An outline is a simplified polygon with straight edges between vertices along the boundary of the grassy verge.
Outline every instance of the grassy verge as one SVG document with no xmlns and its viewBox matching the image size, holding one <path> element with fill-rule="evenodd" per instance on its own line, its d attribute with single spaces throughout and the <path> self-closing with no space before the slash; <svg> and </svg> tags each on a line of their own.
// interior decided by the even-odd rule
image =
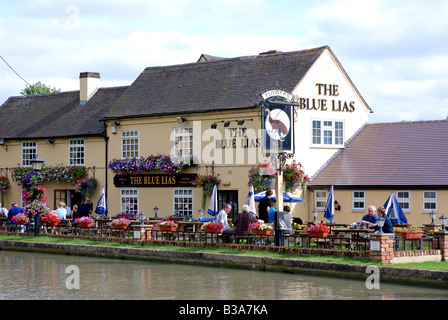
<svg viewBox="0 0 448 320">
<path fill-rule="evenodd" d="M 378 263 L 373 263 L 368 260 L 352 258 L 353 257 L 344 257 L 316 255 L 308 255 L 286 254 L 265 251 L 245 250 L 241 250 L 218 248 L 178 247 L 180 246 L 164 245 L 145 245 L 144 248 L 159 250 L 194 251 L 195 252 L 207 252 L 225 254 L 250 255 L 280 258 L 297 259 L 326 262 L 352 264 L 381 265 Z M 37 238 L 33 237 L 29 237 L 9 235 L 0 235 L 0 240 L 11 240 L 22 241 L 41 242 L 64 243 L 90 245 L 97 245 L 123 247 L 136 248 L 142 248 L 142 245 L 130 244 L 108 241 L 98 241 L 67 238 L 61 238 L 42 236 Z M 396 264 L 390 265 L 391 267 L 406 268 L 412 268 L 436 270 L 448 271 L 448 264 L 447 260 L 442 262 L 429 262 Z"/>
</svg>

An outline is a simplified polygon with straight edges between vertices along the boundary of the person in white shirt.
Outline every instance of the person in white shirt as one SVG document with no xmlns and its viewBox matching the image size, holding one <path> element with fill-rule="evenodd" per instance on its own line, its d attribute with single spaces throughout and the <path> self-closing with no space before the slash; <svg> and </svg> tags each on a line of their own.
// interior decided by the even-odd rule
<svg viewBox="0 0 448 320">
<path fill-rule="evenodd" d="M 58 217 L 61 219 L 66 219 L 67 211 L 65 208 L 64 206 L 63 208 L 63 204 L 64 203 L 60 202 L 58 207 L 56 211 L 58 212 Z"/>
<path fill-rule="evenodd" d="M 217 223 L 219 223 L 223 225 L 223 229 L 222 233 L 223 237 L 223 242 L 226 243 L 231 243 L 231 237 L 233 233 L 234 230 L 229 226 L 228 221 L 228 215 L 231 211 L 232 207 L 229 203 L 225 204 L 223 208 L 218 214 L 216 219 Z"/>
</svg>

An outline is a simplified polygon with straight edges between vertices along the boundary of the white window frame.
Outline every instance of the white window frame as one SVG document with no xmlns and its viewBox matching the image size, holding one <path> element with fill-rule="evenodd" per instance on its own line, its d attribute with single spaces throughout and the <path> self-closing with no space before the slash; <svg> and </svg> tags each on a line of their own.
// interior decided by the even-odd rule
<svg viewBox="0 0 448 320">
<path fill-rule="evenodd" d="M 85 143 L 84 139 L 72 139 L 70 140 L 69 141 L 69 165 L 72 166 L 85 166 Z"/>
<path fill-rule="evenodd" d="M 424 213 L 430 213 L 431 211 L 438 212 L 438 205 L 437 196 L 438 198 L 437 191 L 435 190 L 423 190 L 422 193 L 423 202 L 422 207 Z M 434 198 L 430 198 L 426 197 L 426 193 L 434 193 L 435 195 L 435 197 Z M 425 208 L 426 204 L 434 204 L 434 208 Z"/>
<path fill-rule="evenodd" d="M 180 216 L 189 217 L 193 217 L 193 188 L 173 188 L 173 212 Z"/>
<path fill-rule="evenodd" d="M 22 157 L 21 162 L 23 167 L 31 167 L 31 160 L 34 159 L 37 154 L 37 143 L 34 141 L 25 141 L 23 142 L 22 143 Z"/>
<path fill-rule="evenodd" d="M 401 209 L 402 207 L 403 212 L 410 212 L 411 210 L 411 192 L 408 190 L 398 190 L 397 192 L 396 190 L 397 197 L 396 197 L 398 202 L 399 202 Z M 400 193 L 407 193 L 408 195 L 408 197 L 404 197 L 403 194 L 400 198 Z M 407 204 L 407 209 L 405 205 L 405 204 Z"/>
<path fill-rule="evenodd" d="M 315 190 L 314 193 L 314 209 L 318 211 L 322 211 L 325 210 L 327 200 L 329 191 L 327 190 Z"/>
<path fill-rule="evenodd" d="M 136 215 L 138 219 L 139 207 L 139 189 L 129 188 L 123 188 L 121 189 L 120 190 L 120 210 L 122 214 L 124 213 L 128 213 L 132 215 Z"/>
<path fill-rule="evenodd" d="M 181 127 L 174 127 L 174 155 L 185 158 L 189 158 L 193 156 L 193 152 L 194 148 L 193 143 L 194 140 L 193 135 L 193 126 L 185 126 Z"/>
<path fill-rule="evenodd" d="M 311 119 L 311 144 L 313 147 L 336 148 L 344 148 L 345 124 L 343 120 L 333 119 Z M 341 125 L 342 125 L 342 128 L 336 128 Z M 315 124 L 319 124 L 319 125 L 315 127 Z M 331 139 L 331 141 L 327 140 Z"/>
<path fill-rule="evenodd" d="M 366 210 L 366 192 L 363 190 L 353 190 L 352 193 L 352 211 L 361 212 L 361 211 L 365 212 Z M 361 193 L 361 192 L 363 193 L 363 197 L 355 197 L 356 193 Z M 355 206 L 356 203 L 362 203 L 363 207 Z"/>
<path fill-rule="evenodd" d="M 122 158 L 138 158 L 140 153 L 139 151 L 140 149 L 140 144 L 139 131 L 138 129 L 136 130 L 125 130 L 121 131 L 121 148 Z"/>
</svg>

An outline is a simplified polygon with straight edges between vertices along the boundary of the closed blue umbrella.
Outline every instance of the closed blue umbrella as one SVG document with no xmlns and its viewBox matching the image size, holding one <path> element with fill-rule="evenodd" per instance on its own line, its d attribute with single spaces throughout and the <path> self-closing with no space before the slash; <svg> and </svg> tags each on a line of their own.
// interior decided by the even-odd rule
<svg viewBox="0 0 448 320">
<path fill-rule="evenodd" d="M 324 212 L 324 218 L 329 220 L 332 221 L 334 217 L 334 199 L 333 188 L 333 184 L 330 189 L 330 193 L 329 194 Z"/>
<path fill-rule="evenodd" d="M 392 192 L 390 196 L 384 205 L 386 215 L 388 216 L 392 223 L 393 224 L 407 224 L 407 219 L 393 192 Z"/>
</svg>

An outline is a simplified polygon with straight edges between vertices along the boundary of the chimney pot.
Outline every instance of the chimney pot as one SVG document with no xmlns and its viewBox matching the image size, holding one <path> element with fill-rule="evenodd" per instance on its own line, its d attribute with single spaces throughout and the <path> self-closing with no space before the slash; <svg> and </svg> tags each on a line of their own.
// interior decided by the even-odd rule
<svg viewBox="0 0 448 320">
<path fill-rule="evenodd" d="M 92 72 L 82 72 L 84 73 L 80 73 L 80 102 L 82 103 L 86 103 L 100 86 L 100 73 Z"/>
</svg>

